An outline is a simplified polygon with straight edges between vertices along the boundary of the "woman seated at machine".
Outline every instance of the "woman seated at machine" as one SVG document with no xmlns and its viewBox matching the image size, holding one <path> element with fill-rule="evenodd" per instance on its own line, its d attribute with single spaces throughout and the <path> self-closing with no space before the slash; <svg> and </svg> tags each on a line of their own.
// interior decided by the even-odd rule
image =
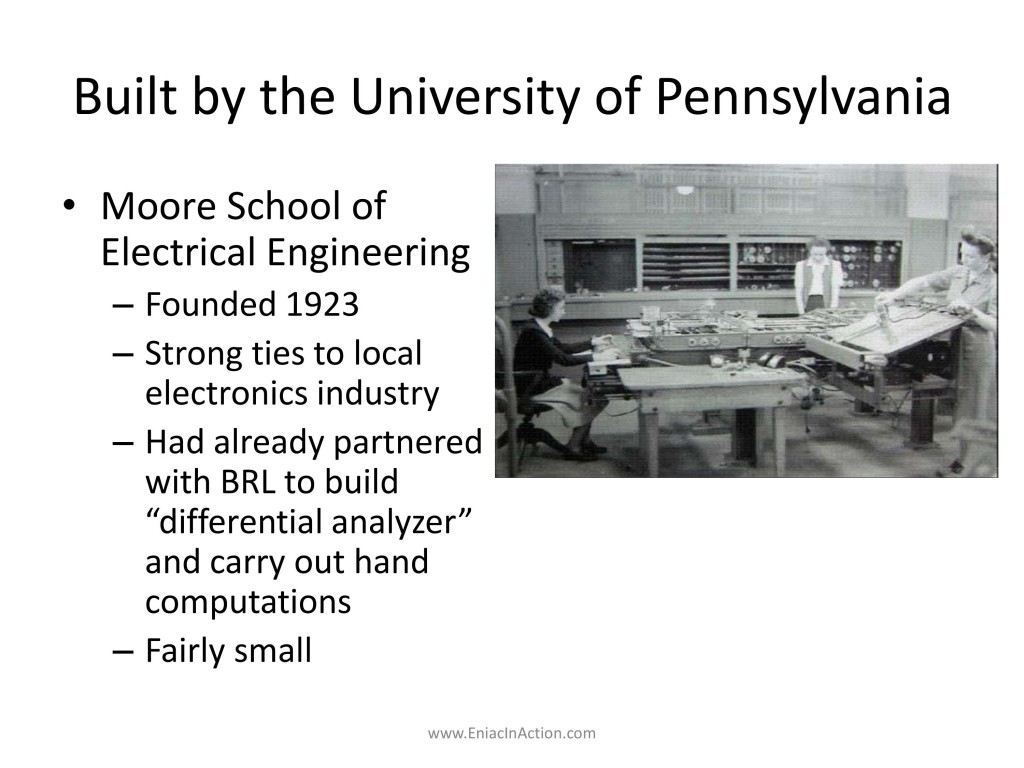
<svg viewBox="0 0 1024 768">
<path fill-rule="evenodd" d="M 579 384 L 551 374 L 550 369 L 556 363 L 563 366 L 581 365 L 591 360 L 593 352 L 611 344 L 611 336 L 601 336 L 577 343 L 563 343 L 555 337 L 551 326 L 565 315 L 565 294 L 559 290 L 548 288 L 542 290 L 535 296 L 529 314 L 534 318 L 521 331 L 515 347 L 513 368 L 517 371 L 537 372 L 537 376 L 526 379 L 517 376 L 517 394 L 548 406 L 559 414 L 572 433 L 563 455 L 567 460 L 584 461 L 592 460 L 607 450 L 590 440 L 591 423 L 604 408 L 605 402 L 589 402 L 586 390 Z"/>
</svg>

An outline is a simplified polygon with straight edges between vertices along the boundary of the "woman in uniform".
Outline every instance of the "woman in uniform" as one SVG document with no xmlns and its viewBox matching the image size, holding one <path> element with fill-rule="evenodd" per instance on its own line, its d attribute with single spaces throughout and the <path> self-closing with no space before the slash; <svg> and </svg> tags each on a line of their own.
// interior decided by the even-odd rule
<svg viewBox="0 0 1024 768">
<path fill-rule="evenodd" d="M 963 472 L 968 434 L 986 430 L 994 437 L 997 421 L 996 342 L 997 326 L 997 294 L 996 245 L 991 239 L 974 233 L 973 228 L 965 228 L 961 238 L 961 264 L 932 274 L 910 280 L 898 289 L 877 295 L 875 304 L 882 306 L 917 293 L 945 291 L 949 309 L 964 315 L 969 320 L 958 333 L 956 430 L 961 438 L 960 455 L 949 468 L 955 473 Z M 993 461 L 991 467 L 972 467 L 972 474 L 995 474 Z"/>
</svg>

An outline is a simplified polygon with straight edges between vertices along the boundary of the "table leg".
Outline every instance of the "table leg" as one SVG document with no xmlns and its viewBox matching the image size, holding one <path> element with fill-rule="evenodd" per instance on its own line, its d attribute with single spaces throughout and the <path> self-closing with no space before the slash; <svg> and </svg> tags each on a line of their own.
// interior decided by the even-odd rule
<svg viewBox="0 0 1024 768">
<path fill-rule="evenodd" d="M 732 440 L 733 444 L 733 460 L 738 461 L 745 461 L 753 465 L 757 465 L 758 448 L 757 444 L 758 434 L 756 419 L 757 410 L 752 408 L 735 409 Z"/>
<path fill-rule="evenodd" d="M 659 415 L 656 410 L 648 412 L 641 411 L 639 415 L 640 439 L 640 450 L 641 458 L 644 463 L 648 477 L 659 477 L 659 448 L 658 444 L 659 430 Z"/>
<path fill-rule="evenodd" d="M 911 397 L 911 411 L 910 444 L 916 446 L 926 445 L 932 443 L 934 438 L 935 397 L 933 392 L 923 392 L 913 389 Z"/>
<path fill-rule="evenodd" d="M 774 456 L 774 437 L 775 433 L 773 409 L 765 407 L 751 409 L 755 416 L 755 429 L 752 443 L 755 449 L 752 465 L 758 467 L 767 467 L 767 458 Z"/>
<path fill-rule="evenodd" d="M 785 477 L 785 425 L 786 409 L 783 407 L 774 407 L 772 410 L 772 418 L 774 430 L 775 442 L 775 462 L 776 476 L 781 477 Z"/>
</svg>

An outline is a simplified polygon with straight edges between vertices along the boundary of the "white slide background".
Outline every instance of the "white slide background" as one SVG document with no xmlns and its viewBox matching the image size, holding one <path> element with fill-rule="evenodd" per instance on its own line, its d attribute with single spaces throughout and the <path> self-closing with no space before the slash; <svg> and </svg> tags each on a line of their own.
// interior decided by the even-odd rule
<svg viewBox="0 0 1024 768">
<path fill-rule="evenodd" d="M 1021 766 L 1022 574 L 1016 347 L 1021 318 L 1012 293 L 1020 272 L 1020 104 L 1017 25 L 988 2 L 903 8 L 898 3 L 725 5 L 667 4 L 351 4 L 183 3 L 40 3 L 7 9 L 3 35 L 3 221 L 2 504 L 3 663 L 0 762 L 10 766 L 349 765 Z M 1000 163 L 1003 308 L 1001 480 L 954 484 L 902 481 L 495 481 L 489 362 L 494 269 L 494 164 L 543 162 L 718 163 Z M 337 541 L 160 538 L 144 511 L 193 499 L 154 499 L 144 490 L 144 473 L 192 463 L 215 469 L 219 458 L 177 459 L 109 445 L 152 427 L 188 432 L 200 425 L 268 433 L 405 431 L 465 434 L 483 427 L 483 455 L 373 461 L 401 468 L 399 495 L 360 499 L 215 497 L 202 502 L 224 513 L 320 505 L 350 512 L 474 513 L 453 535 L 407 545 L 371 541 L 382 552 L 431 547 L 427 576 L 266 578 L 145 575 L 144 556 L 153 551 L 330 552 Z M 187 344 L 350 342 L 356 337 L 398 344 L 424 339 L 423 367 L 362 375 L 441 386 L 437 409 L 155 408 L 141 394 L 155 380 L 316 382 L 317 370 L 168 369 L 109 357 L 155 339 Z M 471 269 L 340 269 L 149 270 L 101 267 L 101 238 L 233 240 L 250 233 L 310 241 L 334 235 L 359 242 L 441 241 L 471 244 Z M 754 117 L 657 116 L 653 99 L 658 76 L 701 85 L 813 85 L 824 72 L 838 85 L 943 85 L 952 93 L 949 117 Z M 389 200 L 381 223 L 102 222 L 103 191 L 222 200 L 231 190 L 286 197 L 370 197 L 387 188 Z M 349 107 L 350 81 L 356 76 L 397 85 L 524 85 L 526 77 L 584 89 L 570 124 L 542 116 L 359 117 Z M 357 290 L 362 310 L 354 320 L 163 320 L 110 309 L 112 301 L 142 301 L 147 290 L 214 297 L 235 290 L 254 296 L 298 290 Z M 153 592 L 269 591 L 282 587 L 354 597 L 348 616 L 187 618 L 147 615 L 142 600 Z M 224 642 L 279 641 L 312 634 L 315 662 L 307 665 L 146 664 L 146 637 Z M 122 86 L 150 73 L 179 86 L 177 116 L 75 116 L 75 78 Z M 267 117 L 256 102 L 258 84 L 285 74 L 298 86 L 332 86 L 338 97 L 334 116 Z M 594 729 L 595 740 L 429 740 L 427 730 L 469 728 Z M 206 83 L 248 90 L 237 122 L 189 114 L 190 83 L 197 73 Z M 591 108 L 598 87 L 625 84 L 632 73 L 644 76 L 640 114 L 604 117 Z M 229 458 L 223 464 L 323 472 L 325 461 Z"/>
</svg>

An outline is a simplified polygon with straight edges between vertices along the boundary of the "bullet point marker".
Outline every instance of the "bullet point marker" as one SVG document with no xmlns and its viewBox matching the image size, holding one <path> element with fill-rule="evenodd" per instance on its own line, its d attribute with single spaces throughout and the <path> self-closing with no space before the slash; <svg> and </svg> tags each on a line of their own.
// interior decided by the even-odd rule
<svg viewBox="0 0 1024 768">
<path fill-rule="evenodd" d="M 65 209 L 69 210 L 73 209 L 75 205 L 75 201 L 69 198 L 64 200 L 64 205 Z"/>
</svg>

